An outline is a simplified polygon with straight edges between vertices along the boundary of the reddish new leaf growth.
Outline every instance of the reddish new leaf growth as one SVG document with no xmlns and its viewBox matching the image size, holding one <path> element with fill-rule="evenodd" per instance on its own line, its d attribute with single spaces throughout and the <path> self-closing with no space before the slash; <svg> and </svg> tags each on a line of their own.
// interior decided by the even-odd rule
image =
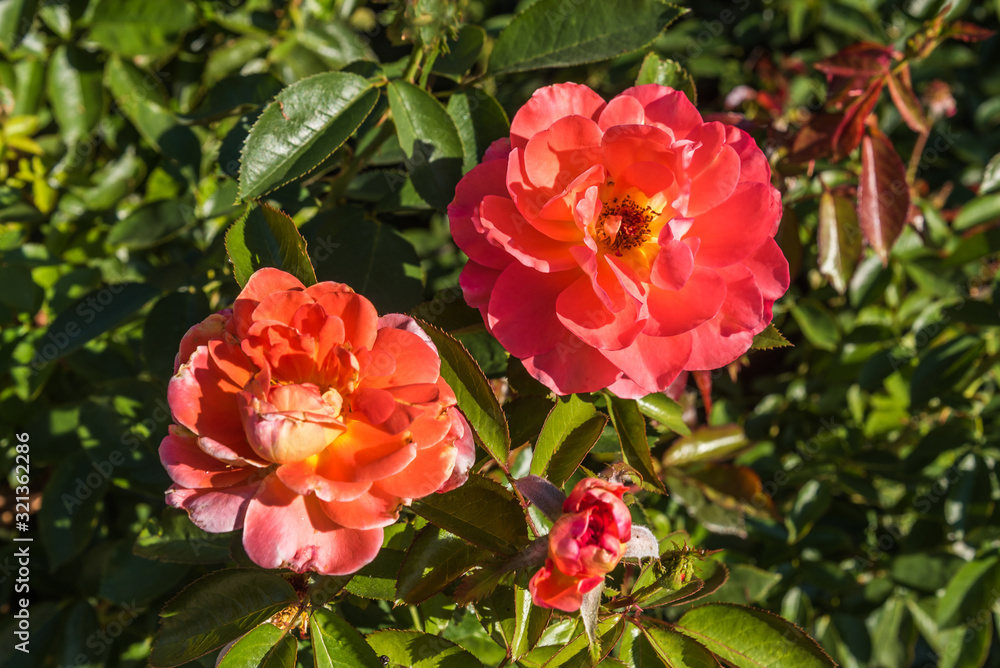
<svg viewBox="0 0 1000 668">
<path fill-rule="evenodd" d="M 913 91 L 908 64 L 903 64 L 898 72 L 889 72 L 887 79 L 890 95 L 902 118 L 908 127 L 919 134 L 925 134 L 929 132 L 930 128 L 923 108 Z"/>
<path fill-rule="evenodd" d="M 966 21 L 957 21 L 952 23 L 945 35 L 968 43 L 982 41 L 994 36 L 996 32 Z"/>
<path fill-rule="evenodd" d="M 858 191 L 858 215 L 860 226 L 865 238 L 878 254 L 884 265 L 888 265 L 888 253 L 900 234 L 905 223 L 910 204 L 910 194 L 906 179 L 906 170 L 903 162 L 886 136 L 875 128 L 870 128 L 870 134 L 863 139 L 861 153 L 862 167 Z"/>
<path fill-rule="evenodd" d="M 845 158 L 860 144 L 866 120 L 873 110 L 879 98 L 885 81 L 884 76 L 872 80 L 866 91 L 851 104 L 845 112 L 841 121 L 832 136 L 833 152 L 834 160 L 841 160 Z"/>
<path fill-rule="evenodd" d="M 828 87 L 828 104 L 837 110 L 852 103 L 853 98 L 868 94 L 877 81 L 879 86 L 887 73 L 892 59 L 898 54 L 890 47 L 867 42 L 861 42 L 849 46 L 834 55 L 815 64 L 814 67 L 827 75 Z"/>
</svg>

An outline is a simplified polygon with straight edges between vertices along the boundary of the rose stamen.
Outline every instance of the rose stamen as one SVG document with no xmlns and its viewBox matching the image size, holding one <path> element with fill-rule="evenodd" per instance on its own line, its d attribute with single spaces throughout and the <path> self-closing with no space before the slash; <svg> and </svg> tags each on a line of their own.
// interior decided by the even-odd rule
<svg viewBox="0 0 1000 668">
<path fill-rule="evenodd" d="M 659 214 L 649 206 L 639 206 L 629 195 L 623 198 L 614 197 L 604 206 L 596 224 L 596 238 L 604 247 L 607 252 L 612 252 L 620 258 L 624 252 L 640 246 L 650 239 L 650 224 Z"/>
</svg>

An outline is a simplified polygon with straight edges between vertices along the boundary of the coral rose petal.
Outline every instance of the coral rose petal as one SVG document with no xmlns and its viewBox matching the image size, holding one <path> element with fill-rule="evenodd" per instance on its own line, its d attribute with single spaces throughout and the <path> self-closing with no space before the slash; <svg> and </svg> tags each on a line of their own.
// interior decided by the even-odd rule
<svg viewBox="0 0 1000 668">
<path fill-rule="evenodd" d="M 313 493 L 320 499 L 326 501 L 351 501 L 365 493 L 371 488 L 372 482 L 347 482 L 331 480 L 316 471 L 323 457 L 314 457 L 303 461 L 279 466 L 275 472 L 279 479 L 290 489 L 296 493 L 304 496 Z"/>
<path fill-rule="evenodd" d="M 372 363 L 369 367 L 367 387 L 384 387 L 408 385 L 420 383 L 434 383 L 440 375 L 440 358 L 436 349 L 423 338 L 409 331 L 392 328 L 381 328 L 378 333 L 375 344 L 372 349 Z M 377 362 L 381 359 L 392 359 L 392 370 L 388 373 L 379 373 L 381 367 Z"/>
<path fill-rule="evenodd" d="M 692 181 L 686 209 L 678 211 L 687 216 L 696 216 L 721 204 L 732 195 L 739 179 L 740 171 L 740 160 L 734 149 L 728 146 L 722 146 L 712 162 L 705 166 L 704 170 Z"/>
<path fill-rule="evenodd" d="M 465 175 L 456 188 L 455 198 L 448 207 L 451 234 L 455 242 L 473 261 L 486 267 L 501 269 L 512 261 L 506 252 L 490 243 L 473 224 L 473 217 L 478 216 L 479 206 L 484 195 L 508 196 L 507 179 L 507 163 L 503 160 L 494 160 L 478 165 Z"/>
<path fill-rule="evenodd" d="M 494 287 L 488 308 L 488 326 L 493 334 L 508 352 L 518 357 L 524 357 L 543 353 L 551 349 L 566 331 L 555 312 L 556 299 L 580 274 L 570 271 L 547 274 L 514 262 L 502 272 Z"/>
<path fill-rule="evenodd" d="M 645 121 L 645 111 L 642 104 L 637 98 L 629 96 L 615 96 L 607 105 L 598 118 L 598 124 L 601 130 L 606 131 L 613 126 L 624 125 L 642 125 Z"/>
<path fill-rule="evenodd" d="M 700 114 L 684 93 L 667 87 L 654 84 L 645 84 L 627 89 L 620 94 L 636 98 L 643 105 L 647 124 L 653 124 L 670 130 L 676 139 L 684 139 L 692 129 L 702 124 L 703 120 Z"/>
<path fill-rule="evenodd" d="M 743 265 L 735 265 L 720 270 L 720 274 L 726 282 L 727 294 L 718 314 L 720 321 L 720 332 L 724 337 L 738 332 L 752 330 L 763 320 L 763 297 L 751 270 Z"/>
<path fill-rule="evenodd" d="M 650 278 L 653 286 L 662 290 L 680 290 L 688 280 L 694 268 L 694 254 L 689 244 L 683 242 L 670 240 L 662 243 L 651 269 Z M 663 230 L 670 230 L 667 226 Z"/>
<path fill-rule="evenodd" d="M 567 612 L 573 612 L 580 609 L 584 592 L 592 590 L 603 582 L 604 577 L 596 577 L 584 579 L 566 576 L 548 562 L 546 566 L 539 570 L 529 582 L 529 587 L 534 603 L 542 607 L 558 609 Z"/>
<path fill-rule="evenodd" d="M 290 274 L 279 269 L 267 267 L 257 270 L 250 278 L 236 299 L 233 308 L 233 312 L 237 335 L 243 338 L 252 323 L 252 315 L 258 304 L 267 296 L 277 292 L 292 290 L 303 290 L 304 286 L 299 280 Z"/>
<path fill-rule="evenodd" d="M 443 493 L 450 491 L 464 484 L 468 478 L 469 472 L 475 461 L 475 446 L 472 431 L 465 418 L 456 407 L 452 407 L 447 410 L 451 426 L 448 435 L 448 439 L 453 439 L 456 450 L 456 456 L 454 466 L 451 475 L 436 492 Z"/>
<path fill-rule="evenodd" d="M 746 258 L 768 238 L 774 235 L 781 217 L 781 207 L 780 194 L 770 185 L 757 183 L 740 183 L 726 202 L 694 218 L 688 234 L 700 238 L 701 243 L 696 260 L 697 264 L 716 267 L 722 267 L 737 263 Z"/>
<path fill-rule="evenodd" d="M 242 528 L 245 522 L 245 515 L 251 499 L 258 490 L 260 483 L 216 489 L 184 489 L 175 485 L 168 489 L 165 500 L 168 505 L 186 510 L 193 523 L 205 531 L 212 533 L 228 532 Z"/>
<path fill-rule="evenodd" d="M 503 247 L 512 256 L 524 265 L 546 272 L 562 271 L 576 265 L 569 251 L 570 247 L 569 243 L 555 240 L 537 231 L 519 211 L 512 200 L 504 197 L 486 196 L 482 201 L 479 218 L 486 238 L 495 245 Z"/>
<path fill-rule="evenodd" d="M 556 121 L 567 116 L 576 115 L 591 119 L 596 118 L 605 105 L 605 101 L 596 92 L 584 85 L 572 83 L 564 83 L 537 89 L 529 101 L 516 113 L 511 123 L 511 145 L 515 149 L 524 147 L 530 138 L 549 127 Z"/>
<path fill-rule="evenodd" d="M 396 408 L 396 401 L 393 395 L 386 390 L 374 388 L 359 388 L 351 397 L 352 410 L 363 415 L 371 424 L 376 425 L 383 423 L 392 415 Z"/>
<path fill-rule="evenodd" d="M 398 519 L 399 509 L 402 504 L 399 497 L 384 491 L 377 486 L 373 486 L 369 491 L 355 499 L 348 501 L 321 502 L 322 509 L 331 520 L 343 527 L 362 530 L 380 528 L 391 525 Z"/>
<path fill-rule="evenodd" d="M 560 322 L 571 332 L 587 344 L 598 348 L 618 350 L 631 344 L 646 325 L 646 318 L 640 318 L 635 300 L 626 296 L 622 298 L 623 308 L 616 312 L 608 310 L 601 298 L 595 293 L 590 277 L 582 276 L 561 293 L 556 301 L 555 310 Z"/>
<path fill-rule="evenodd" d="M 341 575 L 355 572 L 376 557 L 383 540 L 382 528 L 365 530 L 347 529 L 335 523 L 326 515 L 318 499 L 300 496 L 284 486 L 275 476 L 266 479 L 247 507 L 243 543 L 249 557 L 263 568 L 288 568 L 297 572 L 314 571 L 329 575 Z"/>
<path fill-rule="evenodd" d="M 403 470 L 416 456 L 416 449 L 412 442 L 412 436 L 407 434 L 392 434 L 366 424 L 360 420 L 352 420 L 347 423 L 347 431 L 336 440 L 321 456 L 323 460 L 317 470 L 322 475 L 328 475 L 331 479 L 352 482 L 376 481 Z"/>
<path fill-rule="evenodd" d="M 324 308 L 329 316 L 336 316 L 343 320 L 345 328 L 345 340 L 350 342 L 353 348 L 366 348 L 370 349 L 373 345 L 377 334 L 378 316 L 377 312 L 369 300 L 353 292 L 332 292 L 321 296 L 317 299 L 317 303 Z"/>
<path fill-rule="evenodd" d="M 159 449 L 159 459 L 174 482 L 182 487 L 193 488 L 227 487 L 240 484 L 256 472 L 256 468 L 232 468 L 221 461 L 207 454 L 199 448 L 195 437 L 181 436 L 171 433 L 162 440 Z"/>
<path fill-rule="evenodd" d="M 438 491 L 450 477 L 456 463 L 457 451 L 453 443 L 446 441 L 432 447 L 421 450 L 419 455 L 404 469 L 396 474 L 384 477 L 373 485 L 391 495 L 403 498 L 420 498 Z"/>
<path fill-rule="evenodd" d="M 752 343 L 754 334 L 750 331 L 737 332 L 727 336 L 723 336 L 720 330 L 721 324 L 720 319 L 712 319 L 702 325 L 691 333 L 693 345 L 691 355 L 685 366 L 686 370 L 694 371 L 699 370 L 710 370 L 720 368 L 736 360 L 748 350 Z"/>
<path fill-rule="evenodd" d="M 232 309 L 225 309 L 209 316 L 201 322 L 193 326 L 186 332 L 181 341 L 174 365 L 174 373 L 176 374 L 181 364 L 187 361 L 199 346 L 206 345 L 211 339 L 223 339 L 226 328 L 232 317 Z"/>
<path fill-rule="evenodd" d="M 682 288 L 677 290 L 666 290 L 654 287 L 648 293 L 647 304 L 650 320 L 646 323 L 644 332 L 649 336 L 668 337 L 692 330 L 718 313 L 727 295 L 727 283 L 715 270 L 699 266 L 693 268 L 691 275 Z"/>
<path fill-rule="evenodd" d="M 254 322 L 258 322 L 271 320 L 280 323 L 287 323 L 294 326 L 292 322 L 297 312 L 302 306 L 315 304 L 315 300 L 306 291 L 281 291 L 263 297 L 253 313 L 252 318 Z"/>
<path fill-rule="evenodd" d="M 566 335 L 548 352 L 524 358 L 522 362 L 529 374 L 557 393 L 563 395 L 576 393 L 597 391 L 608 386 L 621 376 L 621 370 L 598 351 L 566 331 Z"/>
<path fill-rule="evenodd" d="M 761 323 L 756 326 L 754 334 L 762 331 L 771 320 L 773 303 L 787 291 L 790 282 L 789 269 L 788 263 L 777 243 L 772 239 L 767 239 L 748 259 L 744 261 L 744 265 L 753 273 L 758 287 L 763 297 L 763 314 Z"/>
<path fill-rule="evenodd" d="M 460 275 L 459 281 L 465 300 L 470 307 L 480 309 L 485 321 L 486 317 L 485 310 L 493 293 L 493 289 L 496 282 L 503 270 L 486 267 L 471 260 L 465 265 Z M 514 259 L 507 255 L 509 265 Z"/>
<path fill-rule="evenodd" d="M 685 366 L 691 354 L 692 338 L 691 333 L 685 333 L 670 337 L 655 337 L 644 334 L 639 335 L 632 346 L 618 351 L 600 351 L 604 356 L 630 379 L 638 385 L 646 388 L 646 394 L 663 390 L 673 381 Z"/>
<path fill-rule="evenodd" d="M 578 116 L 569 116 L 555 121 L 550 127 L 531 138 L 523 150 L 523 161 L 528 179 L 537 187 L 558 192 L 565 189 L 567 185 L 591 166 L 600 161 L 603 132 L 593 120 Z"/>
<path fill-rule="evenodd" d="M 771 183 L 771 169 L 766 157 L 748 133 L 735 126 L 726 126 L 727 137 L 725 142 L 737 152 L 741 162 L 740 173 L 740 182 L 748 181 L 762 183 Z"/>
<path fill-rule="evenodd" d="M 671 148 L 671 137 L 662 129 L 646 125 L 615 126 L 606 132 L 603 139 L 603 162 L 610 178 L 617 183 L 630 166 L 639 162 L 652 162 L 665 165 L 672 165 L 676 159 L 676 151 Z"/>
</svg>

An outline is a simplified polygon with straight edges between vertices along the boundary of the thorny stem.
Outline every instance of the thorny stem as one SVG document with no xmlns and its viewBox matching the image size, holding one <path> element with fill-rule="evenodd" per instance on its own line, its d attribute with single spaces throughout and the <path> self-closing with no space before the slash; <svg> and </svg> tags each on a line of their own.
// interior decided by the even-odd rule
<svg viewBox="0 0 1000 668">
<path fill-rule="evenodd" d="M 505 466 L 501 464 L 500 466 L 511 485 L 513 491 L 523 509 L 527 523 L 533 534 L 536 537 L 542 537 L 534 523 L 529 510 L 529 504 L 517 487 L 510 473 Z"/>
</svg>

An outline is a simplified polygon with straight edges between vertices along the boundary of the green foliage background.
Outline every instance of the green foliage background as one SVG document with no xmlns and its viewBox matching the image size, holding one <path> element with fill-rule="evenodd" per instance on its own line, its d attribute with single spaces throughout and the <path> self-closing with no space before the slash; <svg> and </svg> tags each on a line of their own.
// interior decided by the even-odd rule
<svg viewBox="0 0 1000 668">
<path fill-rule="evenodd" d="M 239 287 L 226 253 L 225 231 L 245 212 L 239 197 L 258 198 L 289 215 L 305 237 L 317 280 L 346 281 L 384 312 L 412 311 L 458 336 L 490 379 L 508 378 L 523 403 L 506 405 L 514 448 L 535 438 L 552 401 L 535 392 L 491 337 L 473 328 L 455 285 L 463 259 L 451 242 L 444 213 L 451 185 L 478 160 L 489 141 L 505 134 L 507 120 L 538 86 L 564 81 L 584 82 L 608 98 L 634 83 L 647 52 L 678 62 L 684 70 L 649 73 L 696 92 L 702 113 L 724 111 L 726 95 L 739 85 L 769 90 L 760 62 L 770 60 L 787 76 L 788 111 L 756 135 L 768 151 L 785 150 L 789 134 L 823 99 L 826 84 L 811 64 L 858 40 L 896 45 L 942 9 L 938 0 L 881 1 L 741 0 L 690 3 L 690 11 L 638 52 L 570 54 L 565 62 L 601 62 L 524 71 L 517 47 L 488 55 L 512 14 L 534 3 L 469 1 L 461 12 L 451 3 L 402 4 L 321 1 L 1 0 L 0 9 L 0 440 L 9 488 L 3 488 L 1 535 L 13 537 L 15 434 L 30 435 L 31 655 L 13 652 L 13 619 L 0 625 L 0 655 L 9 666 L 145 666 L 163 605 L 184 586 L 224 564 L 250 566 L 236 535 L 206 536 L 162 503 L 169 482 L 155 451 L 170 421 L 165 396 L 179 339 L 189 326 L 232 301 Z M 920 156 L 922 231 L 906 226 L 884 266 L 871 249 L 836 272 L 819 270 L 817 240 L 822 183 L 802 168 L 783 170 L 786 214 L 778 237 L 793 269 L 793 286 L 776 306 L 775 324 L 796 347 L 752 352 L 740 374 L 713 373 L 711 416 L 694 390 L 677 405 L 644 406 L 654 466 L 670 495 L 647 488 L 636 518 L 664 539 L 720 552 L 731 577 L 710 599 L 771 609 L 804 628 L 841 666 L 1000 666 L 1000 536 L 996 503 L 1000 496 L 1000 317 L 996 297 L 1000 225 L 1000 39 L 946 42 L 911 71 L 918 94 L 934 79 L 950 84 L 958 111 L 937 121 Z M 386 561 L 342 592 L 338 612 L 362 633 L 388 628 L 423 630 L 459 644 L 488 666 L 504 661 L 503 621 L 474 615 L 441 594 L 418 605 L 392 606 L 396 570 Z M 240 171 L 241 150 L 254 122 L 282 115 L 284 107 L 263 108 L 281 90 L 311 76 L 330 77 L 318 106 L 345 109 L 301 161 Z M 579 421 L 612 413 L 584 464 L 597 471 L 627 448 L 615 432 L 626 417 L 599 397 Z M 881 126 L 906 161 L 918 140 L 885 95 L 877 108 Z M 281 256 L 280 239 L 262 247 L 266 219 L 257 208 L 243 223 L 246 257 Z M 450 34 L 450 52 L 420 64 L 418 85 L 400 83 L 413 65 L 411 44 Z M 957 1 L 948 14 L 996 30 L 1000 2 Z M 14 610 L 15 543 L 0 546 L 0 613 Z M 387 536 L 386 558 L 399 560 L 423 521 L 411 515 Z M 630 35 L 641 29 L 622 11 L 602 17 Z M 832 188 L 859 171 L 853 156 L 829 177 Z M 584 0 L 565 0 L 558 21 L 575 22 Z M 331 616 L 317 622 L 334 637 L 340 622 Z M 738 109 L 760 119 L 759 103 L 751 100 Z M 514 456 L 513 471 L 527 474 L 527 458 Z M 553 647 L 567 641 L 555 631 L 541 641 Z M 393 79 L 386 92 L 365 82 Z M 395 124 L 376 125 L 391 107 Z"/>
</svg>

